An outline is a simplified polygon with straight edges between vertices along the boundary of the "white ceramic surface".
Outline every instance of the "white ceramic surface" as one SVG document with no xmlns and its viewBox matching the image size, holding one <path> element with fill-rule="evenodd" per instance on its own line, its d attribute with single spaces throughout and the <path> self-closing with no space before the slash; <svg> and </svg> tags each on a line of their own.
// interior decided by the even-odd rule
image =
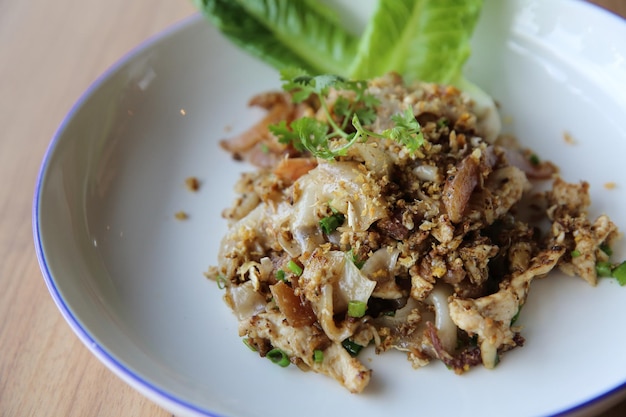
<svg viewBox="0 0 626 417">
<path fill-rule="evenodd" d="M 220 289 L 201 275 L 216 259 L 217 247 L 226 227 L 219 214 L 231 202 L 238 173 L 250 167 L 232 161 L 217 145 L 217 140 L 247 128 L 261 114 L 245 107 L 252 94 L 280 85 L 276 72 L 234 48 L 196 15 L 131 52 L 93 84 L 62 123 L 43 162 L 35 196 L 33 220 L 36 247 L 46 282 L 59 309 L 78 336 L 105 365 L 134 387 L 178 416 L 206 415 L 236 417 L 347 415 L 505 416 L 592 415 L 620 397 L 626 384 L 626 330 L 626 288 L 604 279 L 596 289 L 556 273 L 535 285 L 519 322 L 525 326 L 526 346 L 506 354 L 496 370 L 476 369 L 460 377 L 436 363 L 419 370 L 412 369 L 403 354 L 362 355 L 374 371 L 372 384 L 362 395 L 351 395 L 335 382 L 315 374 L 280 368 L 248 351 L 237 335 L 236 319 L 222 302 Z M 466 68 L 470 78 L 491 92 L 501 105 L 506 128 L 539 153 L 560 165 L 567 181 L 589 180 L 594 203 L 591 214 L 607 213 L 626 231 L 626 174 L 622 169 L 626 152 L 626 23 L 585 3 L 571 0 L 488 0 L 474 39 L 474 52 Z M 188 192 L 183 183 L 187 176 L 196 176 L 203 182 L 199 193 Z M 191 215 L 187 221 L 176 221 L 173 214 L 182 209 Z M 626 244 L 616 247 L 616 258 L 626 258 Z M 565 144 L 564 131 L 577 140 L 575 145 Z M 603 187 L 608 181 L 618 184 L 612 191 Z"/>
</svg>

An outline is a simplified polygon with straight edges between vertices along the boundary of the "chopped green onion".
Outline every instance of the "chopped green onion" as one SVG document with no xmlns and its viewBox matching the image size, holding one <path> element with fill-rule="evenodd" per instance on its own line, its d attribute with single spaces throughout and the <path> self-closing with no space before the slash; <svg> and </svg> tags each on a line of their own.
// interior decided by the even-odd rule
<svg viewBox="0 0 626 417">
<path fill-rule="evenodd" d="M 342 341 L 342 345 L 348 352 L 352 357 L 356 357 L 360 352 L 362 349 L 364 347 L 352 341 L 348 338 Z"/>
<path fill-rule="evenodd" d="M 521 307 L 520 307 L 517 312 L 512 318 L 510 324 L 510 326 L 514 326 L 513 325 L 519 318 L 520 313 L 521 311 Z"/>
<path fill-rule="evenodd" d="M 626 261 L 624 262 L 623 262 L 615 268 L 612 272 L 613 277 L 617 280 L 620 285 L 622 286 L 626 285 Z"/>
<path fill-rule="evenodd" d="M 532 165 L 536 165 L 535 166 L 540 164 L 540 160 L 538 156 L 536 154 L 532 154 L 531 156 L 530 154 L 529 160 Z"/>
<path fill-rule="evenodd" d="M 250 350 L 255 352 L 257 351 L 256 347 L 254 347 L 251 343 L 250 339 L 249 338 L 245 338 L 241 341 L 243 341 L 244 345 L 246 345 Z"/>
<path fill-rule="evenodd" d="M 613 253 L 612 249 L 607 244 L 604 244 L 600 245 L 600 248 L 606 255 L 611 256 Z"/>
<path fill-rule="evenodd" d="M 365 262 L 365 261 L 358 258 L 357 254 L 355 254 L 352 248 L 347 252 L 347 255 L 357 268 L 360 269 L 362 268 Z"/>
<path fill-rule="evenodd" d="M 574 258 L 579 257 L 581 254 L 579 250 L 572 250 L 571 253 L 571 257 Z"/>
<path fill-rule="evenodd" d="M 282 367 L 287 367 L 290 363 L 289 357 L 288 356 L 284 351 L 278 348 L 274 348 L 268 352 L 266 356 L 274 363 Z"/>
<path fill-rule="evenodd" d="M 324 234 L 330 234 L 335 231 L 338 227 L 342 225 L 346 217 L 341 213 L 337 213 L 330 216 L 323 218 L 319 221 L 320 228 L 321 228 Z"/>
<path fill-rule="evenodd" d="M 359 318 L 364 316 L 367 309 L 367 304 L 364 302 L 356 300 L 351 300 L 348 304 L 348 314 L 350 317 Z"/>
<path fill-rule="evenodd" d="M 313 358 L 315 363 L 322 363 L 324 359 L 324 354 L 322 350 L 317 349 L 315 350 L 314 351 Z"/>
<path fill-rule="evenodd" d="M 303 270 L 295 261 L 291 260 L 290 260 L 287 265 L 287 266 L 296 276 L 300 276 L 302 274 Z"/>
<path fill-rule="evenodd" d="M 227 281 L 225 277 L 221 275 L 218 275 L 216 278 L 217 285 L 219 289 L 223 289 L 226 287 L 227 283 Z"/>
<path fill-rule="evenodd" d="M 285 281 L 285 271 L 281 269 L 279 269 L 276 273 L 276 279 L 279 281 Z"/>
<path fill-rule="evenodd" d="M 608 262 L 598 262 L 596 265 L 596 272 L 599 277 L 608 277 L 612 276 L 612 267 L 610 263 Z"/>
</svg>

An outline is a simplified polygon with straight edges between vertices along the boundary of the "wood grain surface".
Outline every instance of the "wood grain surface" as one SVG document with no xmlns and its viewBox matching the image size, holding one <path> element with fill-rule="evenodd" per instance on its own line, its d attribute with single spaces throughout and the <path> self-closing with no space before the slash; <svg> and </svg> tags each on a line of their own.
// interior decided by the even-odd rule
<svg viewBox="0 0 626 417">
<path fill-rule="evenodd" d="M 52 135 L 75 101 L 97 76 L 132 48 L 150 36 L 195 12 L 190 0 L 55 0 L 0 0 L 0 182 L 0 385 L 0 417 L 17 416 L 77 416 L 143 416 L 158 417 L 171 415 L 133 390 L 102 365 L 75 336 L 57 309 L 42 278 L 33 246 L 31 219 L 31 208 L 37 172 Z M 598 0 L 594 2 L 626 17 L 626 0 Z M 626 416 L 626 401 L 601 415 L 605 417 Z"/>
</svg>

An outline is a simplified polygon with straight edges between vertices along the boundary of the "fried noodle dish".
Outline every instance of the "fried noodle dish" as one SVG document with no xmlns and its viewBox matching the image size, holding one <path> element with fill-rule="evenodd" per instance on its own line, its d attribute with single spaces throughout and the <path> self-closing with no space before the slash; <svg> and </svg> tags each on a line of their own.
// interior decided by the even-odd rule
<svg viewBox="0 0 626 417">
<path fill-rule="evenodd" d="M 587 182 L 569 183 L 558 176 L 558 170 L 495 129 L 488 116 L 477 111 L 469 96 L 452 86 L 419 82 L 408 84 L 395 72 L 367 81 L 350 81 L 334 76 L 283 75 L 285 89 L 256 95 L 250 103 L 267 111 L 263 119 L 244 133 L 221 142 L 234 158 L 252 163 L 258 169 L 242 175 L 235 188 L 239 198 L 224 213 L 229 229 L 221 244 L 217 263 L 206 274 L 224 287 L 224 299 L 238 319 L 240 337 L 260 355 L 284 366 L 290 364 L 332 377 L 353 393 L 363 392 L 371 377 L 371 370 L 358 359 L 359 349 L 369 346 L 379 354 L 393 349 L 404 352 L 415 369 L 437 359 L 459 374 L 477 365 L 494 368 L 502 354 L 525 343 L 516 319 L 527 298 L 532 281 L 557 269 L 595 285 L 598 277 L 597 265 L 609 262 L 609 248 L 618 236 L 617 228 L 605 214 L 591 220 L 586 213 L 590 202 Z"/>
</svg>

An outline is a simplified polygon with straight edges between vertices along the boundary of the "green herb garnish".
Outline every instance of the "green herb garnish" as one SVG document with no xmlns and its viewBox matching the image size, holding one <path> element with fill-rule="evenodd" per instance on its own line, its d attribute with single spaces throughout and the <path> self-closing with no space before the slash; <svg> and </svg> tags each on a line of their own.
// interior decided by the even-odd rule
<svg viewBox="0 0 626 417">
<path fill-rule="evenodd" d="M 302 267 L 292 260 L 290 260 L 287 265 L 288 269 L 293 272 L 296 276 L 300 276 L 303 272 L 303 271 Z"/>
<path fill-rule="evenodd" d="M 289 357 L 288 357 L 287 353 L 280 349 L 276 348 L 274 348 L 268 352 L 266 356 L 274 363 L 282 367 L 287 367 L 290 363 Z"/>
<path fill-rule="evenodd" d="M 227 285 L 227 281 L 225 277 L 221 275 L 218 275 L 216 278 L 216 282 L 219 289 L 224 289 Z"/>
<path fill-rule="evenodd" d="M 303 117 L 295 120 L 289 124 L 285 121 L 269 126 L 270 131 L 276 136 L 281 143 L 290 144 L 300 151 L 307 151 L 319 158 L 330 160 L 347 154 L 348 148 L 358 141 L 364 141 L 371 137 L 383 139 L 391 139 L 403 145 L 411 152 L 415 152 L 425 141 L 411 108 L 392 116 L 395 126 L 380 133 L 376 133 L 363 127 L 375 120 L 378 101 L 375 97 L 367 92 L 367 83 L 363 81 L 352 81 L 336 75 L 325 75 L 311 76 L 299 70 L 287 69 L 280 72 L 284 83 L 282 88 L 291 93 L 293 102 L 299 103 L 313 96 L 319 100 L 324 116 L 324 121 L 311 117 Z M 327 103 L 327 99 L 331 89 L 353 93 L 355 99 L 349 100 L 341 95 L 334 103 L 334 114 L 339 120 L 335 120 Z"/>
<path fill-rule="evenodd" d="M 342 345 L 348 352 L 352 357 L 356 357 L 360 352 L 363 348 L 364 347 L 354 342 L 348 338 L 347 338 L 342 341 Z"/>
<path fill-rule="evenodd" d="M 279 281 L 285 281 L 285 277 L 286 275 L 284 270 L 280 269 L 276 271 L 276 279 Z"/>
<path fill-rule="evenodd" d="M 537 154 L 531 154 L 529 158 L 529 161 L 532 165 L 537 166 L 539 165 L 541 161 L 540 160 Z"/>
<path fill-rule="evenodd" d="M 611 277 L 612 275 L 612 265 L 608 262 L 598 262 L 596 265 L 596 272 L 599 277 Z"/>
<path fill-rule="evenodd" d="M 621 286 L 622 286 L 626 285 L 626 261 L 624 262 L 623 262 L 619 265 L 612 271 L 612 275 L 618 282 Z"/>
<path fill-rule="evenodd" d="M 351 260 L 358 269 L 361 269 L 365 263 L 365 260 L 360 259 L 353 249 L 351 248 L 347 253 L 348 258 Z"/>
<path fill-rule="evenodd" d="M 315 351 L 314 349 L 313 359 L 315 363 L 322 363 L 324 359 L 324 354 L 322 350 L 316 349 Z"/>
<path fill-rule="evenodd" d="M 257 350 L 255 346 L 253 345 L 252 344 L 249 338 L 244 338 L 242 340 L 245 346 L 249 348 L 252 351 L 256 352 Z"/>
<path fill-rule="evenodd" d="M 424 143 L 424 138 L 419 123 L 416 119 L 411 109 L 407 109 L 403 112 L 394 115 L 390 117 L 396 126 L 385 130 L 380 134 L 364 129 L 357 117 L 353 118 L 353 124 L 360 135 L 364 137 L 369 136 L 384 139 L 391 139 L 403 145 L 412 153 L 416 152 Z"/>
<path fill-rule="evenodd" d="M 329 216 L 322 218 L 319 222 L 320 227 L 325 234 L 330 234 L 335 231 L 338 227 L 342 225 L 345 220 L 345 216 L 341 213 L 336 213 Z"/>
<path fill-rule="evenodd" d="M 364 316 L 367 309 L 367 304 L 364 302 L 356 300 L 352 300 L 348 302 L 348 314 L 350 317 L 359 318 Z"/>
<path fill-rule="evenodd" d="M 517 312 L 512 318 L 510 324 L 510 326 L 512 326 L 516 323 L 519 318 L 521 312 L 521 308 L 520 306 Z"/>
<path fill-rule="evenodd" d="M 611 256 L 613 253 L 613 252 L 610 246 L 606 244 L 602 244 L 601 246 L 600 244 L 600 248 L 607 256 Z"/>
</svg>

